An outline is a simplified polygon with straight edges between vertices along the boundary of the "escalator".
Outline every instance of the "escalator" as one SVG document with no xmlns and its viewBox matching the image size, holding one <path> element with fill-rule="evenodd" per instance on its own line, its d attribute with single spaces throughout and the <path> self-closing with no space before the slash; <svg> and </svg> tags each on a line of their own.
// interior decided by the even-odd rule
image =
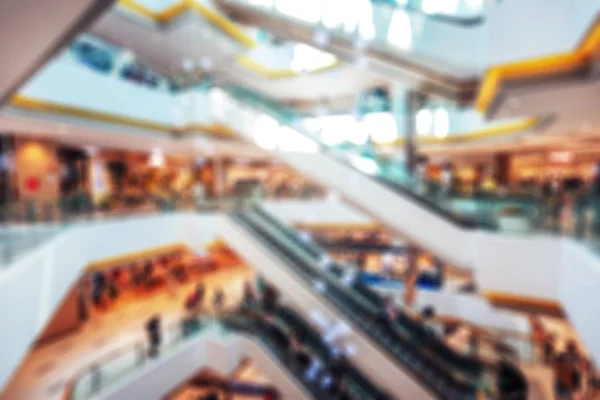
<svg viewBox="0 0 600 400">
<path fill-rule="evenodd" d="M 351 337 L 359 346 L 361 355 L 354 363 L 366 376 L 395 396 L 410 393 L 425 398 L 467 399 L 476 397 L 485 384 L 494 381 L 494 369 L 477 359 L 457 353 L 431 334 L 420 322 L 404 314 L 399 315 L 398 319 L 391 322 L 379 319 L 383 299 L 370 289 L 357 281 L 348 281 L 348 277 L 340 268 L 333 268 L 327 271 L 319 265 L 320 255 L 307 250 L 294 238 L 286 235 L 269 219 L 257 212 L 237 213 L 232 217 L 236 225 L 246 231 L 244 236 L 231 230 L 227 232 L 231 245 L 269 279 L 286 288 L 286 294 L 293 298 L 296 292 L 283 280 L 282 275 L 276 275 L 273 266 L 255 256 L 252 252 L 271 253 L 279 264 L 278 270 L 291 270 L 300 280 L 295 279 L 295 286 L 304 283 L 305 287 L 314 287 L 321 297 L 323 308 L 334 314 L 335 319 L 341 319 L 353 327 Z M 318 307 L 311 298 L 299 296 L 291 299 L 305 310 Z M 240 245 L 241 240 L 252 240 L 252 250 Z M 411 392 L 415 384 L 419 385 L 421 393 Z M 387 379 L 379 375 L 383 373 L 387 374 Z M 371 357 L 381 357 L 378 362 Z M 385 371 L 377 370 L 378 365 Z M 390 382 L 396 382 L 390 388 Z"/>
<path fill-rule="evenodd" d="M 383 392 L 359 371 L 354 367 L 350 361 L 342 356 L 336 355 L 332 346 L 325 343 L 321 335 L 314 329 L 296 312 L 291 308 L 280 305 L 273 313 L 274 321 L 269 323 L 256 318 L 252 320 L 252 324 L 262 330 L 257 332 L 257 336 L 269 338 L 271 343 L 278 343 L 282 350 L 282 361 L 286 363 L 312 392 L 316 399 L 334 398 L 352 400 L 384 400 L 393 398 Z M 325 386 L 332 374 L 338 375 L 340 386 L 336 389 Z M 294 354 L 290 354 L 291 338 L 299 340 L 303 349 Z"/>
<path fill-rule="evenodd" d="M 64 46 L 113 4 L 115 0 L 83 0 L 79 1 L 65 0 L 49 0 L 41 2 L 34 0 L 4 0 L 0 5 L 0 35 L 4 38 L 0 43 L 0 54 L 5 62 L 0 63 L 0 107 L 34 74 Z"/>
<path fill-rule="evenodd" d="M 199 387 L 210 387 L 216 392 L 222 391 L 232 395 L 246 395 L 250 392 L 261 394 L 261 398 L 277 398 L 331 400 L 392 400 L 364 377 L 345 359 L 336 357 L 304 320 L 292 310 L 281 305 L 270 315 L 274 319 L 267 319 L 262 309 L 256 305 L 250 305 L 244 310 L 222 315 L 216 319 L 204 316 L 186 317 L 175 325 L 170 333 L 180 341 L 166 346 L 159 351 L 158 365 L 154 367 L 154 373 L 160 373 L 162 356 L 167 369 L 178 364 L 178 375 L 183 376 L 196 371 L 201 367 L 208 367 L 223 374 L 246 358 L 250 358 L 274 385 L 275 392 L 269 387 L 250 387 L 246 384 L 225 382 L 221 380 L 191 379 L 188 384 Z M 150 377 L 142 370 L 138 379 L 128 379 L 130 384 L 118 384 L 122 376 L 114 376 L 114 364 L 125 364 L 125 360 L 145 353 L 146 343 L 140 340 L 114 353 L 114 357 L 104 357 L 101 362 L 94 362 L 68 381 L 64 399 L 81 400 L 88 398 L 97 398 L 100 393 L 103 398 L 121 398 L 136 390 L 136 385 L 145 384 Z M 296 337 L 302 331 L 302 345 L 296 349 L 292 344 L 292 337 Z M 160 390 L 168 390 L 164 382 Z M 187 361 L 187 354 L 195 358 Z M 221 359 L 229 360 L 225 365 Z M 201 349 L 212 348 L 210 352 Z"/>
</svg>

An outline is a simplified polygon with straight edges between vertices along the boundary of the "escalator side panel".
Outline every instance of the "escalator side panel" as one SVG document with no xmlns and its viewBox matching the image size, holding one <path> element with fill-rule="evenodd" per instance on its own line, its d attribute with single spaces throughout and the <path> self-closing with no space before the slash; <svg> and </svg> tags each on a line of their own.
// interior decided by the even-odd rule
<svg viewBox="0 0 600 400">
<path fill-rule="evenodd" d="M 312 398 L 305 390 L 302 385 L 265 347 L 262 343 L 254 338 L 244 334 L 232 333 L 223 341 L 223 332 L 215 332 L 210 334 L 203 334 L 199 337 L 181 346 L 175 353 L 160 359 L 160 362 L 152 363 L 146 368 L 140 370 L 137 376 L 127 377 L 127 381 L 116 384 L 107 391 L 102 397 L 107 400 L 146 398 L 161 399 L 188 377 L 194 374 L 204 366 L 224 375 L 229 375 L 237 368 L 243 359 L 250 358 L 271 382 L 276 382 L 277 390 L 287 399 L 307 400 Z"/>
<path fill-rule="evenodd" d="M 285 153 L 282 158 L 287 163 L 302 173 L 337 191 L 352 203 L 356 205 L 404 236 L 454 265 L 465 267 L 471 267 L 472 257 L 471 236 L 475 232 L 467 231 L 452 223 L 439 217 L 412 200 L 407 199 L 386 188 L 369 177 L 323 154 Z"/>
<path fill-rule="evenodd" d="M 285 289 L 285 296 L 294 303 L 296 309 L 301 311 L 303 317 L 308 321 L 315 324 L 315 328 L 320 329 L 314 322 L 314 314 L 318 313 L 333 323 L 343 321 L 335 307 L 315 294 L 316 289 L 310 287 L 300 279 L 295 274 L 287 265 L 249 232 L 232 219 L 224 219 L 221 225 L 222 237 L 227 238 L 228 244 L 268 280 L 276 282 L 278 286 Z M 356 350 L 355 357 L 350 360 L 374 383 L 386 391 L 398 398 L 432 399 L 432 395 L 415 381 L 411 377 L 408 372 L 402 370 L 386 355 L 355 329 L 345 339 L 355 345 Z"/>
<path fill-rule="evenodd" d="M 115 0 L 47 0 L 43 1 L 31 0 L 3 0 L 0 4 L 0 38 L 0 54 L 4 62 L 0 63 L 0 106 L 4 104 L 23 84 L 73 38 L 113 4 Z"/>
</svg>

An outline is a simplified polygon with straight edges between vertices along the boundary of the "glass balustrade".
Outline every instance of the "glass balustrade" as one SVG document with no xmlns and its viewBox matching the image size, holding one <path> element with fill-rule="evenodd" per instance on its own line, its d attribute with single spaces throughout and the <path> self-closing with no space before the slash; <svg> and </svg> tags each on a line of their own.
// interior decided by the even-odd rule
<svg viewBox="0 0 600 400">
<path fill-rule="evenodd" d="M 367 288 L 362 286 L 358 289 L 346 283 L 343 276 L 328 273 L 312 258 L 307 256 L 292 240 L 274 232 L 270 224 L 256 214 L 238 214 L 234 217 L 243 226 L 252 231 L 253 236 L 262 239 L 268 248 L 294 268 L 299 276 L 312 286 L 321 282 L 319 292 L 341 311 L 355 327 L 363 328 L 363 333 L 370 337 L 399 363 L 443 398 L 475 398 L 476 394 L 494 375 L 481 375 L 483 368 L 481 361 L 454 352 L 427 333 L 424 327 L 416 320 L 408 319 L 399 324 L 378 322 L 376 317 L 382 308 L 381 298 Z M 367 330 L 364 321 L 372 321 Z"/>
<path fill-rule="evenodd" d="M 418 178 L 405 167 L 404 161 L 380 155 L 369 142 L 363 145 L 357 145 L 348 140 L 331 145 L 318 131 L 309 132 L 301 119 L 296 119 L 288 112 L 278 110 L 255 95 L 249 95 L 232 88 L 228 88 L 222 100 L 232 110 L 237 110 L 227 123 L 238 132 L 264 149 L 272 151 L 319 152 L 325 156 L 330 157 L 361 174 L 368 176 L 391 190 L 416 202 L 442 218 L 467 229 L 482 229 L 515 235 L 528 235 L 542 233 L 572 237 L 595 249 L 600 243 L 600 196 L 584 187 L 554 194 L 538 187 L 517 189 L 501 188 L 486 188 L 464 189 L 455 184 L 444 186 L 438 181 Z M 234 115 L 251 115 L 243 120 Z"/>
<path fill-rule="evenodd" d="M 343 358 L 338 359 L 316 331 L 294 311 L 280 304 L 269 318 L 260 305 L 255 304 L 245 304 L 242 311 L 229 312 L 215 318 L 201 315 L 190 315 L 163 330 L 164 342 L 154 357 L 149 355 L 147 341 L 141 339 L 119 348 L 86 366 L 72 377 L 67 384 L 67 399 L 78 400 L 97 396 L 124 377 L 140 371 L 149 363 L 158 361 L 166 355 L 172 354 L 184 344 L 199 337 L 204 332 L 214 331 L 221 337 L 237 333 L 249 334 L 261 341 L 265 348 L 303 384 L 306 390 L 317 398 L 327 398 L 329 388 L 324 386 L 321 377 L 327 373 L 327 368 L 335 360 L 341 371 L 346 399 L 357 400 L 380 400 L 391 399 L 367 379 L 347 360 Z M 313 364 L 323 365 L 313 378 L 307 371 Z M 300 349 L 303 357 L 299 357 L 294 352 Z M 294 347 L 292 340 L 300 340 Z M 303 333 L 301 338 L 297 337 L 299 332 Z"/>
</svg>

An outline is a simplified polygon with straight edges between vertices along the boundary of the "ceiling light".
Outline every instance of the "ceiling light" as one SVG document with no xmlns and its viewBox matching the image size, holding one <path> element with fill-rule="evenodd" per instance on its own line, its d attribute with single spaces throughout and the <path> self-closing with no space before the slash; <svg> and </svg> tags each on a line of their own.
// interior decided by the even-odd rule
<svg viewBox="0 0 600 400">
<path fill-rule="evenodd" d="M 211 70 L 212 66 L 212 60 L 210 57 L 206 56 L 205 56 L 201 58 L 200 63 L 199 63 L 201 68 L 203 71 L 207 71 Z"/>
<path fill-rule="evenodd" d="M 151 154 L 150 155 L 149 161 L 149 165 L 156 168 L 161 167 L 164 165 L 165 161 L 164 155 L 161 149 L 159 148 L 154 148 Z"/>
<path fill-rule="evenodd" d="M 319 30 L 316 30 L 313 36 L 313 43 L 319 47 L 323 47 L 327 45 L 329 41 L 329 33 L 326 31 L 322 29 L 317 29 Z"/>
<path fill-rule="evenodd" d="M 98 154 L 98 148 L 94 146 L 85 146 L 85 151 L 88 156 L 92 157 Z"/>
<path fill-rule="evenodd" d="M 194 68 L 195 65 L 192 59 L 187 58 L 182 61 L 182 69 L 186 72 L 191 72 Z"/>
<path fill-rule="evenodd" d="M 355 50 L 359 52 L 363 52 L 366 48 L 368 45 L 368 41 L 363 38 L 362 36 L 357 36 L 359 37 L 356 37 L 353 43 L 354 47 Z"/>
</svg>

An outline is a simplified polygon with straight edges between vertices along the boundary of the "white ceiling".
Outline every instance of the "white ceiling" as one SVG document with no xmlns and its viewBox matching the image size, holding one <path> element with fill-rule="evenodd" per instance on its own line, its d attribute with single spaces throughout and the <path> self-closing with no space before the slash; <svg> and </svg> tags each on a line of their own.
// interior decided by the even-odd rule
<svg viewBox="0 0 600 400">
<path fill-rule="evenodd" d="M 234 62 L 235 56 L 248 50 L 215 27 L 196 13 L 188 12 L 161 26 L 121 8 L 116 7 L 97 22 L 90 30 L 94 34 L 121 47 L 129 49 L 143 62 L 158 72 L 171 76 L 185 74 L 182 68 L 183 60 L 188 59 L 198 62 L 208 56 L 212 62 L 211 76 L 218 82 L 230 82 L 246 86 L 276 100 L 300 100 L 311 101 L 327 98 L 344 97 L 355 94 L 358 90 L 388 83 L 387 81 L 363 69 L 348 65 L 323 72 L 290 78 L 270 79 L 249 70 Z"/>
<path fill-rule="evenodd" d="M 592 78 L 559 82 L 553 81 L 544 84 L 526 85 L 520 87 L 504 89 L 502 93 L 502 99 L 491 118 L 496 119 L 535 115 L 553 115 L 555 119 L 547 134 L 561 136 L 581 133 L 583 134 L 600 133 L 600 74 L 597 76 Z"/>
</svg>

